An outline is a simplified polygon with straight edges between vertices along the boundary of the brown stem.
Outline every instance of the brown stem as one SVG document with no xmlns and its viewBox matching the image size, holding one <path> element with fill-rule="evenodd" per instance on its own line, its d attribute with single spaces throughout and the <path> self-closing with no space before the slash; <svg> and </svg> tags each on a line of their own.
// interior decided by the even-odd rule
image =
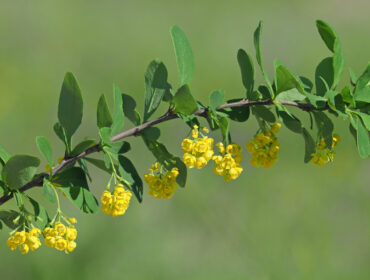
<svg viewBox="0 0 370 280">
<path fill-rule="evenodd" d="M 141 134 L 139 133 L 145 129 L 163 122 L 178 118 L 178 116 L 170 111 L 162 116 L 156 119 L 137 126 L 113 136 L 110 140 L 114 142 L 118 141 L 131 136 L 136 136 Z M 92 153 L 101 151 L 101 147 L 99 143 L 94 146 L 89 148 L 83 152 L 76 156 L 63 160 L 58 166 L 54 168 L 52 174 L 55 175 L 78 160 Z M 255 106 L 270 105 L 274 104 L 272 100 L 250 101 L 243 99 L 243 100 L 231 103 L 224 104 L 218 107 L 217 110 L 228 108 L 243 107 Z M 280 101 L 281 105 L 293 106 L 305 111 L 320 110 L 324 110 L 328 109 L 328 105 L 321 109 L 316 109 L 313 105 L 309 104 L 301 103 L 290 101 Z M 48 178 L 49 177 L 47 173 L 44 173 L 39 176 L 20 188 L 22 192 L 37 186 L 42 186 L 44 178 Z M 203 117 L 207 117 L 207 109 L 200 109 L 196 111 L 195 110 L 194 115 Z M 13 197 L 13 193 L 0 197 L 0 205 L 4 204 L 7 201 Z"/>
</svg>

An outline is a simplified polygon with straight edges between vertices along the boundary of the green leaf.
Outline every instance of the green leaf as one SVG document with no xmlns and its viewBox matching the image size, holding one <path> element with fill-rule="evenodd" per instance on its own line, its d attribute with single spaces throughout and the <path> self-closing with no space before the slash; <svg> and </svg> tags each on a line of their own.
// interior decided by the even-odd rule
<svg viewBox="0 0 370 280">
<path fill-rule="evenodd" d="M 230 136 L 229 137 L 230 124 L 229 119 L 227 117 L 219 116 L 218 119 L 218 123 L 217 123 L 221 131 L 221 132 L 223 139 L 227 146 L 229 144 Z"/>
<path fill-rule="evenodd" d="M 312 111 L 313 114 L 315 119 L 316 124 L 318 128 L 319 134 L 320 135 L 324 138 L 326 145 L 326 147 L 331 148 L 332 144 L 332 140 L 334 127 L 333 123 L 330 119 L 325 113 L 318 111 Z"/>
<path fill-rule="evenodd" d="M 121 154 L 128 152 L 131 148 L 130 144 L 128 142 L 124 141 L 120 142 L 111 142 L 108 146 L 104 147 L 103 148 L 103 149 L 105 153 L 109 153 L 115 160 L 118 160 L 118 155 Z"/>
<path fill-rule="evenodd" d="M 342 96 L 340 93 L 333 91 L 330 90 L 326 92 L 325 97 L 329 98 L 328 99 L 328 104 L 330 108 L 339 114 L 344 118 L 347 118 L 345 107 Z"/>
<path fill-rule="evenodd" d="M 135 110 L 136 106 L 136 102 L 132 97 L 128 95 L 123 93 L 122 95 L 123 105 L 123 111 L 125 116 L 135 125 L 139 125 L 141 122 L 141 118 L 139 113 Z"/>
<path fill-rule="evenodd" d="M 72 150 L 71 155 L 72 156 L 76 156 L 80 154 L 89 148 L 90 148 L 96 145 L 96 140 L 94 139 L 86 139 L 82 141 Z"/>
<path fill-rule="evenodd" d="M 9 187 L 11 189 L 18 189 L 29 182 L 35 174 L 37 170 L 37 168 L 40 164 L 40 160 L 36 157 L 28 155 L 13 155 L 7 162 L 4 167 L 2 171 L 2 177 L 4 181 Z"/>
<path fill-rule="evenodd" d="M 358 118 L 357 121 L 357 140 L 358 150 L 361 158 L 368 158 L 370 155 L 370 143 L 369 132 L 367 131 L 360 118 Z"/>
<path fill-rule="evenodd" d="M 179 77 L 179 88 L 186 84 L 190 84 L 193 77 L 194 71 L 194 62 L 192 50 L 189 42 L 185 34 L 178 26 L 174 25 L 171 29 L 171 34 L 173 42 L 177 62 Z"/>
<path fill-rule="evenodd" d="M 54 203 L 56 202 L 56 196 L 54 190 L 53 191 L 54 186 L 45 178 L 44 177 L 43 186 L 43 194 L 44 196 L 49 202 Z"/>
<path fill-rule="evenodd" d="M 190 115 L 195 112 L 198 108 L 198 105 L 192 94 L 188 85 L 184 85 L 180 88 L 179 88 L 174 97 L 172 101 L 172 103 L 174 106 L 174 112 L 176 113 L 180 113 L 186 115 Z"/>
<path fill-rule="evenodd" d="M 358 101 L 370 103 L 370 62 L 362 75 L 358 78 L 354 92 L 354 97 L 356 101 Z"/>
<path fill-rule="evenodd" d="M 304 88 L 306 93 L 311 93 L 311 92 L 313 88 L 313 83 L 308 78 L 301 76 L 299 76 L 299 78 Z"/>
<path fill-rule="evenodd" d="M 344 102 L 349 103 L 351 105 L 355 104 L 354 103 L 353 95 L 352 94 L 351 89 L 347 86 L 345 87 L 344 87 L 340 93 Z"/>
<path fill-rule="evenodd" d="M 107 172 L 108 174 L 112 174 L 113 172 L 112 168 L 107 168 L 105 162 L 102 160 L 91 158 L 86 157 L 85 160 L 100 169 Z M 117 168 L 118 170 L 118 167 Z"/>
<path fill-rule="evenodd" d="M 14 224 L 13 221 L 15 219 L 21 214 L 13 210 L 6 211 L 2 210 L 0 210 L 0 221 L 2 221 L 8 228 L 13 229 L 14 229 L 20 225 L 22 221 L 22 217 L 18 222 L 18 224 Z"/>
<path fill-rule="evenodd" d="M 147 128 L 141 132 L 142 136 L 146 138 L 147 139 L 152 140 L 154 141 L 159 139 L 160 135 L 160 129 L 156 127 L 151 127 Z"/>
<path fill-rule="evenodd" d="M 266 86 L 262 85 L 258 87 L 258 92 L 256 93 L 260 93 L 260 94 L 262 97 L 262 99 L 271 99 L 270 91 L 269 90 Z M 255 97 L 257 97 L 253 100 L 258 100 L 259 98 L 259 94 L 255 94 Z"/>
<path fill-rule="evenodd" d="M 307 98 L 312 105 L 317 108 L 321 108 L 325 107 L 327 100 L 327 99 L 321 96 L 319 96 L 312 94 L 306 92 L 306 94 Z"/>
<path fill-rule="evenodd" d="M 360 116 L 366 128 L 366 129 L 370 131 L 370 117 L 369 113 L 355 112 L 356 114 Z"/>
<path fill-rule="evenodd" d="M 69 141 L 81 123 L 83 114 L 83 101 L 80 88 L 79 87 L 76 79 L 72 73 L 67 72 L 64 79 L 61 91 L 59 100 L 58 113 L 58 118 L 59 122 L 64 129 L 68 140 Z"/>
<path fill-rule="evenodd" d="M 275 63 L 275 79 L 276 95 L 277 95 L 282 92 L 284 92 L 290 89 L 297 89 L 300 93 L 304 95 L 305 93 L 303 86 L 298 78 L 294 75 L 283 65 L 282 65 L 280 61 L 275 60 L 274 65 Z"/>
<path fill-rule="evenodd" d="M 333 66 L 334 74 L 332 87 L 335 88 L 337 85 L 340 79 L 340 78 L 344 71 L 345 63 L 345 59 L 342 47 L 340 42 L 338 38 L 335 40 L 334 47 Z"/>
<path fill-rule="evenodd" d="M 119 150 L 118 149 L 118 154 L 122 154 L 126 153 L 131 150 L 131 146 L 129 142 L 123 141 L 122 142 L 118 142 L 121 144 Z"/>
<path fill-rule="evenodd" d="M 114 105 L 113 122 L 111 127 L 112 131 L 111 129 L 112 136 L 118 133 L 122 128 L 124 121 L 123 102 L 123 100 L 122 95 L 120 90 L 116 84 L 113 84 L 114 100 Z"/>
<path fill-rule="evenodd" d="M 5 151 L 5 148 L 4 150 L 0 144 L 0 163 L 3 165 L 8 161 L 11 156 Z"/>
<path fill-rule="evenodd" d="M 35 223 L 40 230 L 42 231 L 48 224 L 50 220 L 48 215 L 47 212 L 43 206 L 36 201 L 30 197 L 28 195 L 28 198 L 33 207 L 35 216 Z"/>
<path fill-rule="evenodd" d="M 253 100 L 251 99 L 254 87 L 254 82 L 255 76 L 253 60 L 251 56 L 252 55 L 247 54 L 243 49 L 239 49 L 237 54 L 237 58 L 239 65 L 243 84 L 247 92 L 246 96 L 249 100 Z"/>
<path fill-rule="evenodd" d="M 165 66 L 161 61 L 153 60 L 149 65 L 146 71 L 145 76 L 145 102 L 144 117 L 143 122 L 146 122 L 149 118 L 155 111 L 158 107 L 168 87 L 167 79 L 168 73 L 167 75 L 167 70 Z"/>
<path fill-rule="evenodd" d="M 245 107 L 240 107 L 226 108 L 219 111 L 222 112 L 228 116 L 231 120 L 239 122 L 244 122 L 248 120 L 250 113 L 250 107 L 244 106 Z M 243 100 L 241 99 L 230 99 L 232 100 L 228 100 L 227 103 L 232 103 L 237 102 Z"/>
<path fill-rule="evenodd" d="M 276 109 L 279 117 L 283 122 L 286 127 L 290 130 L 296 133 L 302 133 L 302 125 L 299 119 L 290 113 L 285 107 L 278 103 L 275 103 Z"/>
<path fill-rule="evenodd" d="M 141 204 L 143 197 L 143 183 L 135 167 L 131 161 L 126 157 L 120 155 L 118 159 L 119 161 L 119 172 L 122 177 L 129 183 L 130 183 L 130 187 L 136 197 Z"/>
<path fill-rule="evenodd" d="M 58 137 L 66 146 L 67 150 L 69 146 L 69 144 L 70 143 L 66 142 L 66 137 L 64 128 L 63 128 L 59 122 L 58 122 L 54 124 L 53 129 L 55 133 Z"/>
<path fill-rule="evenodd" d="M 323 40 L 328 48 L 328 49 L 334 53 L 334 45 L 337 38 L 336 32 L 325 22 L 321 20 L 317 20 L 316 23 L 317 28 L 320 35 Z"/>
<path fill-rule="evenodd" d="M 223 104 L 224 100 L 225 94 L 223 90 L 215 90 L 211 93 L 209 101 L 210 107 L 211 109 L 216 110 L 219 106 Z"/>
<path fill-rule="evenodd" d="M 324 79 L 330 89 L 332 87 L 334 80 L 333 57 L 327 57 L 320 62 L 316 69 L 315 73 L 315 77 L 316 91 L 318 96 L 324 96 L 327 90 L 327 88 L 325 84 L 322 79 Z"/>
<path fill-rule="evenodd" d="M 53 183 L 59 184 L 61 186 L 58 186 L 75 205 L 85 213 L 93 213 L 97 212 L 99 208 L 97 200 L 89 190 L 84 171 L 78 167 L 72 167 L 56 175 L 53 179 Z"/>
<path fill-rule="evenodd" d="M 271 123 L 273 123 L 277 120 L 276 119 L 274 115 L 267 107 L 263 106 L 253 106 L 252 109 L 252 113 L 257 117 Z"/>
<path fill-rule="evenodd" d="M 109 110 L 109 108 L 107 104 L 106 98 L 104 94 L 102 94 L 99 99 L 98 103 L 97 112 L 97 124 L 98 128 L 107 127 L 111 127 L 111 126 L 113 122 L 112 116 Z"/>
<path fill-rule="evenodd" d="M 284 101 L 301 101 L 305 99 L 306 97 L 306 96 L 300 93 L 296 88 L 293 88 L 286 91 L 284 91 L 280 93 L 276 96 L 275 101 L 279 101 L 277 102 Z"/>
<path fill-rule="evenodd" d="M 200 126 L 199 120 L 198 120 L 194 114 L 188 115 L 184 115 L 180 113 L 177 113 L 178 117 L 182 119 L 182 120 L 186 122 L 186 123 L 191 129 L 196 125 Z"/>
<path fill-rule="evenodd" d="M 177 178 L 176 177 L 176 181 L 181 187 L 185 187 L 187 175 L 187 169 L 185 165 L 180 158 L 175 156 L 168 152 L 168 151 L 164 145 L 157 141 L 151 141 L 147 139 L 143 138 L 144 141 L 147 146 L 159 163 L 164 166 L 168 170 L 170 170 L 175 167 L 179 169 L 179 174 Z"/>
<path fill-rule="evenodd" d="M 110 140 L 110 136 L 112 135 L 112 131 L 111 128 L 106 127 L 102 127 L 104 128 L 99 129 L 99 135 L 103 144 L 110 146 L 112 145 L 112 142 Z"/>
<path fill-rule="evenodd" d="M 356 85 L 358 79 L 352 68 L 349 68 L 350 78 L 350 82 L 351 80 L 352 85 Z"/>
<path fill-rule="evenodd" d="M 261 72 L 264 72 L 263 69 L 262 59 L 261 55 L 260 44 L 260 40 L 262 29 L 263 22 L 261 21 L 259 21 L 259 24 L 254 33 L 254 43 L 256 54 L 256 58 L 259 65 L 261 69 Z"/>
<path fill-rule="evenodd" d="M 270 98 L 274 97 L 273 96 L 273 92 L 270 80 L 269 79 L 267 73 L 264 72 L 263 66 L 261 53 L 260 46 L 261 35 L 263 22 L 259 20 L 259 24 L 254 33 L 254 43 L 256 54 L 256 58 L 258 63 L 260 67 L 261 72 L 264 78 L 268 88 Z"/>
<path fill-rule="evenodd" d="M 304 128 L 302 130 L 302 134 L 304 138 L 305 142 L 305 152 L 304 161 L 305 163 L 310 162 L 312 158 L 312 154 L 315 153 L 315 142 L 309 132 Z"/>
<path fill-rule="evenodd" d="M 54 164 L 52 153 L 52 148 L 49 142 L 46 138 L 42 136 L 38 136 L 37 138 L 36 136 L 36 143 L 41 154 L 44 156 L 48 163 L 51 168 L 55 165 Z"/>
</svg>

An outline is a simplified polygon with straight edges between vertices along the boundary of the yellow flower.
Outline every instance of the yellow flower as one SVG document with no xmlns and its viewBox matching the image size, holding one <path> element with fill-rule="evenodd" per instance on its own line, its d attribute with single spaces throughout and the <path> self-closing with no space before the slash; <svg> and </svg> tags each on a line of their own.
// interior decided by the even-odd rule
<svg viewBox="0 0 370 280">
<path fill-rule="evenodd" d="M 73 224 L 77 223 L 77 220 L 74 218 L 69 218 L 69 222 Z"/>
<path fill-rule="evenodd" d="M 218 175 L 223 176 L 226 182 L 237 179 L 240 175 L 244 169 L 240 165 L 241 161 L 243 157 L 241 153 L 241 149 L 240 145 L 236 143 L 228 145 L 226 149 L 222 143 L 218 143 L 215 145 L 219 147 L 219 151 L 221 155 L 213 156 L 212 160 L 216 163 L 212 171 Z"/>
<path fill-rule="evenodd" d="M 159 163 L 157 162 L 155 162 L 149 170 L 153 172 L 157 172 L 159 169 Z"/>
<path fill-rule="evenodd" d="M 192 132 L 192 137 L 195 139 L 197 139 L 199 135 L 198 129 L 193 129 Z"/>
<path fill-rule="evenodd" d="M 193 149 L 194 144 L 193 140 L 186 138 L 182 141 L 182 142 L 181 146 L 184 153 L 191 153 Z M 157 169 L 156 171 L 158 171 Z"/>
<path fill-rule="evenodd" d="M 65 225 L 60 222 L 57 222 L 54 227 L 54 230 L 59 234 L 57 235 L 62 236 L 66 233 L 66 229 Z"/>
<path fill-rule="evenodd" d="M 19 249 L 21 252 L 21 254 L 27 254 L 29 251 L 29 246 L 27 244 L 23 243 L 19 245 Z"/>
<path fill-rule="evenodd" d="M 161 198 L 166 199 L 171 198 L 173 194 L 177 187 L 176 179 L 179 174 L 179 169 L 175 167 L 170 170 L 166 170 L 166 168 L 162 168 L 158 175 L 152 174 L 154 173 L 144 175 L 145 180 L 149 187 L 149 194 L 154 197 L 159 199 Z M 189 154 L 188 155 L 193 156 Z"/>
<path fill-rule="evenodd" d="M 271 127 L 271 131 L 274 135 L 275 134 L 279 133 L 281 126 L 281 124 L 279 123 L 274 123 Z"/>
<path fill-rule="evenodd" d="M 252 156 L 250 159 L 250 164 L 258 168 L 259 167 L 263 166 L 264 168 L 268 168 L 274 165 L 278 158 L 278 152 L 280 149 L 280 145 L 278 140 L 275 135 L 278 133 L 281 126 L 282 125 L 278 123 L 274 123 L 269 131 L 268 129 L 262 132 L 257 133 L 255 137 L 246 145 L 248 151 Z"/>
<path fill-rule="evenodd" d="M 208 150 L 209 146 L 208 146 L 209 144 L 203 139 L 198 139 L 198 140 L 194 146 L 194 151 L 197 153 L 204 153 Z"/>
<path fill-rule="evenodd" d="M 203 132 L 208 133 L 209 133 L 209 132 L 208 128 L 204 127 L 202 128 Z"/>
<path fill-rule="evenodd" d="M 335 148 L 338 144 L 340 141 L 341 140 L 339 135 L 337 134 L 333 134 L 332 144 L 332 148 Z"/>
<path fill-rule="evenodd" d="M 340 141 L 340 138 L 338 134 L 333 134 L 331 150 L 330 148 L 326 147 L 326 144 L 324 138 L 320 138 L 319 142 L 316 146 L 316 152 L 312 154 L 311 162 L 315 165 L 320 166 L 322 166 L 334 160 L 335 157 L 335 153 L 332 149 L 335 148 Z"/>
<path fill-rule="evenodd" d="M 241 146 L 238 144 L 231 144 L 226 147 L 226 152 L 234 156 L 238 155 L 242 150 Z"/>
<path fill-rule="evenodd" d="M 219 150 L 220 155 L 221 154 L 224 154 L 225 152 L 225 148 L 223 144 L 223 143 L 220 142 L 215 145 L 218 146 Z"/>
<path fill-rule="evenodd" d="M 77 237 L 77 230 L 72 226 L 71 226 L 67 228 L 65 236 L 68 241 L 72 241 L 76 239 Z"/>
<path fill-rule="evenodd" d="M 29 250 L 33 251 L 40 247 L 41 243 L 38 237 L 41 233 L 40 229 L 36 228 L 32 228 L 30 232 L 23 231 L 17 232 L 6 241 L 6 245 L 13 251 L 18 248 L 20 250 L 21 254 L 26 254 L 30 251 Z"/>
<path fill-rule="evenodd" d="M 55 247 L 56 249 L 61 251 L 65 250 L 67 246 L 67 242 L 64 238 L 60 237 L 58 237 L 57 239 L 56 237 Z"/>
<path fill-rule="evenodd" d="M 74 241 L 69 241 L 71 242 L 68 242 L 67 246 L 67 250 L 70 252 L 71 252 L 75 249 L 77 245 Z"/>
<path fill-rule="evenodd" d="M 193 168 L 195 164 L 196 159 L 193 155 L 186 153 L 183 156 L 183 161 L 185 165 L 189 168 Z"/>
<path fill-rule="evenodd" d="M 26 232 L 24 231 L 20 231 L 22 232 L 16 232 L 14 236 L 14 242 L 17 244 L 21 244 L 25 242 L 26 238 Z"/>
<path fill-rule="evenodd" d="M 207 163 L 207 161 L 204 157 L 200 157 L 196 159 L 195 166 L 199 169 L 203 168 Z"/>
<path fill-rule="evenodd" d="M 50 236 L 46 236 L 44 242 L 45 240 L 45 244 L 50 247 L 53 248 L 55 247 L 55 237 Z"/>
<path fill-rule="evenodd" d="M 101 199 L 102 203 L 102 205 L 101 209 L 104 214 L 111 215 L 114 217 L 119 216 L 124 214 L 128 207 L 132 194 L 129 190 L 125 190 L 123 185 L 122 184 L 118 184 L 115 188 L 115 189 L 112 195 L 108 190 L 107 192 L 107 190 L 103 192 Z M 145 180 L 151 180 L 149 176 L 144 176 Z"/>
</svg>

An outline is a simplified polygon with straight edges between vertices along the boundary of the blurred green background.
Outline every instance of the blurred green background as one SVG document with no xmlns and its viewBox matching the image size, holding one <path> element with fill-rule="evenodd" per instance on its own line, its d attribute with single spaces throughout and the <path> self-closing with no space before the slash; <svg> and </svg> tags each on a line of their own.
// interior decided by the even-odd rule
<svg viewBox="0 0 370 280">
<path fill-rule="evenodd" d="M 360 159 L 346 123 L 339 120 L 337 130 L 342 137 L 335 162 L 321 168 L 303 163 L 303 139 L 283 128 L 280 134 L 281 149 L 279 162 L 269 170 L 257 169 L 248 164 L 249 157 L 245 152 L 244 171 L 238 180 L 227 184 L 208 167 L 201 171 L 190 169 L 187 188 L 177 190 L 173 198 L 167 201 L 157 200 L 145 194 L 143 204 L 139 205 L 134 199 L 125 215 L 114 219 L 101 213 L 85 216 L 66 200 L 62 202 L 65 213 L 78 219 L 78 248 L 69 256 L 45 246 L 25 256 L 10 251 L 5 244 L 8 234 L 8 229 L 0 231 L 0 279 L 280 279 L 370 279 L 370 161 Z M 171 83 L 177 85 L 177 72 L 169 30 L 171 25 L 178 24 L 186 33 L 193 47 L 196 69 L 192 89 L 197 98 L 207 105 L 208 95 L 214 89 L 225 89 L 228 99 L 244 95 L 236 58 L 238 47 L 254 53 L 252 37 L 259 20 L 264 19 L 262 43 L 264 65 L 272 78 L 272 60 L 277 57 L 295 73 L 313 78 L 315 66 L 329 53 L 316 30 L 314 20 L 323 19 L 336 29 L 342 42 L 347 61 L 357 74 L 363 71 L 369 59 L 370 39 L 369 1 L 286 1 L 282 0 L 270 1 L 166 1 L 81 1 L 6 1 L 0 2 L 0 143 L 10 154 L 23 153 L 38 154 L 34 139 L 42 134 L 51 140 L 57 155 L 63 154 L 62 146 L 51 130 L 56 120 L 58 97 L 64 73 L 71 70 L 78 78 L 84 99 L 84 113 L 83 124 L 76 136 L 75 142 L 86 136 L 97 137 L 96 120 L 96 107 L 99 95 L 105 93 L 112 105 L 112 82 L 116 82 L 123 91 L 135 96 L 142 112 L 144 90 L 144 72 L 151 59 L 160 58 L 167 66 Z M 160 125 L 162 132 L 161 139 L 173 153 L 180 155 L 180 142 L 189 131 L 179 119 Z M 133 150 L 128 154 L 142 175 L 155 160 L 139 139 L 131 138 Z M 243 145 L 250 140 L 258 127 L 252 117 L 247 124 L 232 123 L 233 139 Z M 94 180 L 90 188 L 99 197 L 109 178 L 107 174 L 92 168 Z M 55 207 L 41 199 L 52 215 Z M 31 190 L 30 194 L 39 198 L 41 190 Z M 15 207 L 11 201 L 0 209 Z M 163 105 L 157 114 L 167 110 Z M 342 78 L 348 80 L 348 71 Z M 217 132 L 214 137 L 221 140 Z"/>
</svg>

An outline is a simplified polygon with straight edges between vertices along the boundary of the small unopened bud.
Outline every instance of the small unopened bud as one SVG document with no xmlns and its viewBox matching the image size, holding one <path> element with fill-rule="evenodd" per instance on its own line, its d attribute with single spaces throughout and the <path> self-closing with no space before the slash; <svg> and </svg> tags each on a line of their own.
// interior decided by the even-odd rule
<svg viewBox="0 0 370 280">
<path fill-rule="evenodd" d="M 12 221 L 14 225 L 18 225 L 20 217 L 19 215 L 18 217 L 17 217 Z"/>
</svg>

